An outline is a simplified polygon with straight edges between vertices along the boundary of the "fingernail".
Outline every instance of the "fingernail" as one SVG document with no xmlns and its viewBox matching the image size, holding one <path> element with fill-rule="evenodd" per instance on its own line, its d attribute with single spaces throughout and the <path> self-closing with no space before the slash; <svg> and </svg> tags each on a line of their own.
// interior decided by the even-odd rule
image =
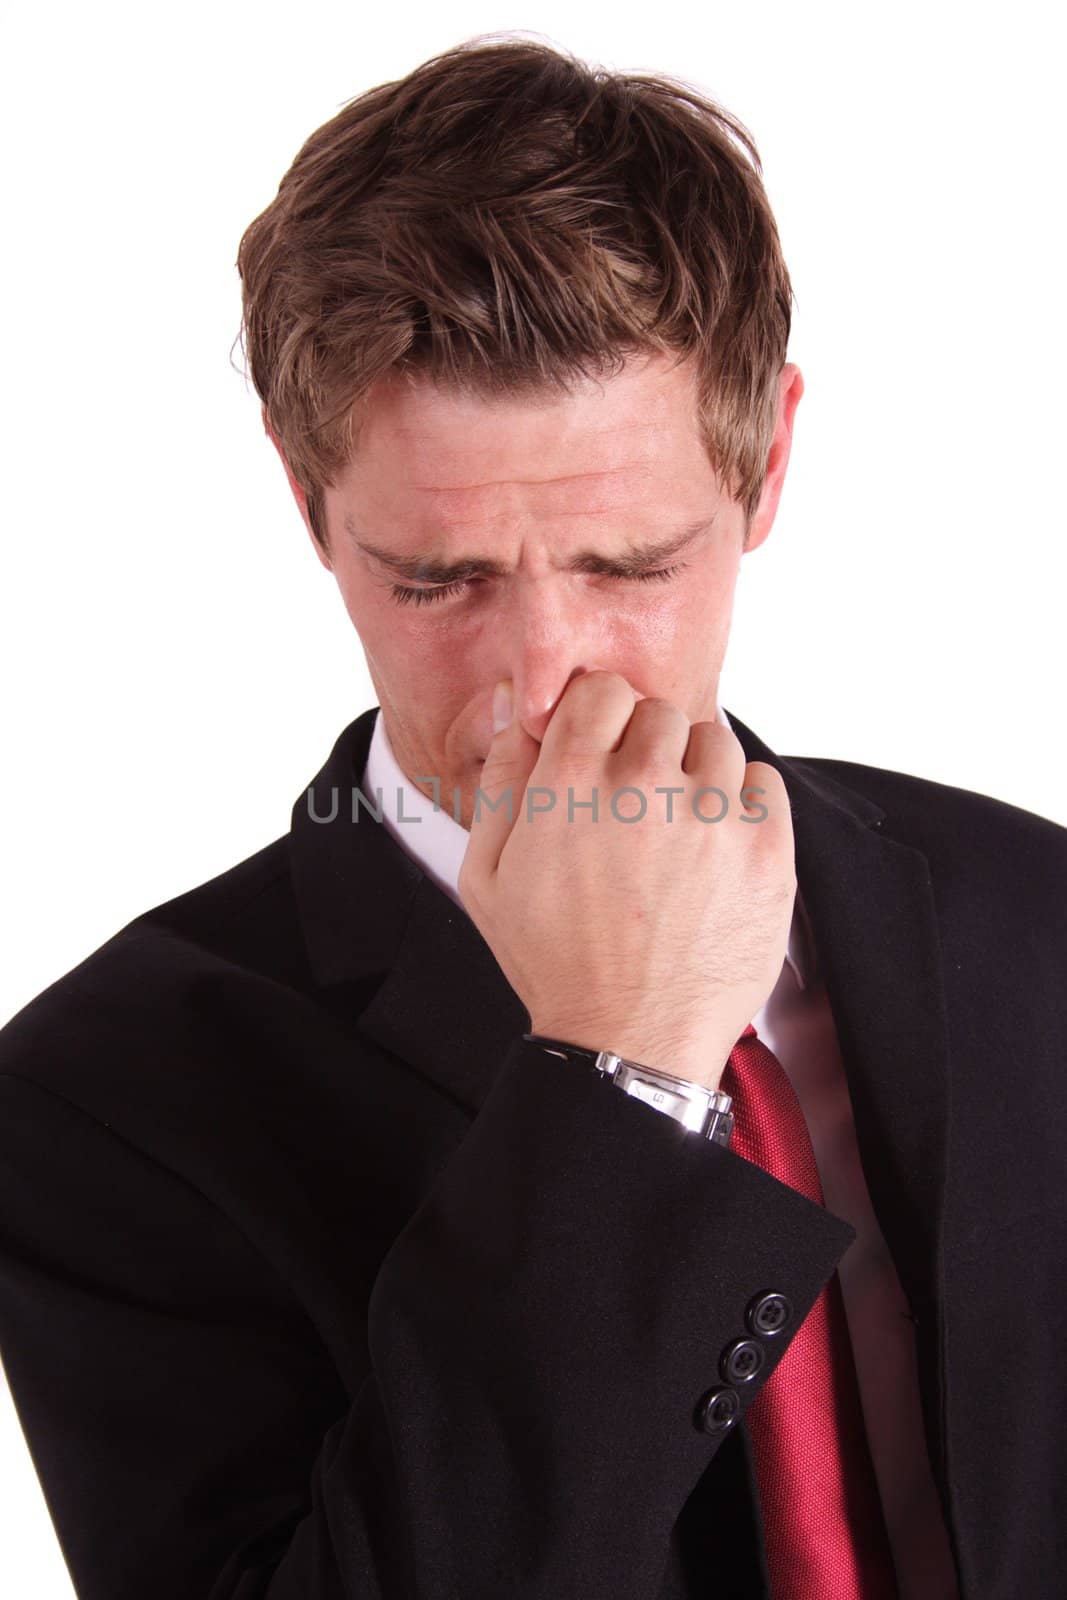
<svg viewBox="0 0 1067 1600">
<path fill-rule="evenodd" d="M 508 726 L 512 720 L 513 706 L 512 688 L 510 680 L 503 680 L 495 686 L 493 697 L 492 710 L 493 729 L 494 735 Z"/>
</svg>

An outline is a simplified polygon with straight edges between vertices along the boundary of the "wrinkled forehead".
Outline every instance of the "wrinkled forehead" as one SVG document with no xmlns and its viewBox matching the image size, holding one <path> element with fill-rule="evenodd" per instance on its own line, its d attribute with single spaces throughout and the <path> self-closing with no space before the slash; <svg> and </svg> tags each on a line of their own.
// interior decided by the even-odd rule
<svg viewBox="0 0 1067 1600">
<path fill-rule="evenodd" d="M 518 397 L 478 395 L 446 389 L 426 379 L 390 377 L 374 387 L 361 411 L 355 454 L 335 483 L 342 510 L 382 511 L 389 506 L 397 517 L 438 520 L 444 528 L 513 514 L 547 517 L 650 512 L 663 503 L 705 505 L 715 480 L 699 437 L 692 370 L 660 357 L 644 358 L 601 380 L 579 380 L 570 393 Z"/>
</svg>

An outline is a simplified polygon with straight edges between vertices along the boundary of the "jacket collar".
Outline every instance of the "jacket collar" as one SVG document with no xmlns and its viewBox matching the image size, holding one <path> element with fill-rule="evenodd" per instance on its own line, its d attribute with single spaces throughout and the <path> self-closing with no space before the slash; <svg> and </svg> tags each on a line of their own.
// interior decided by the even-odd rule
<svg viewBox="0 0 1067 1600">
<path fill-rule="evenodd" d="M 948 1050 L 930 864 L 920 851 L 892 838 L 894 818 L 867 795 L 842 783 L 818 760 L 777 756 L 731 712 L 727 713 L 748 761 L 764 761 L 780 772 L 789 796 L 795 837 L 797 878 L 836 1027 L 853 1107 L 859 1149 L 871 1199 L 918 1325 L 923 1402 L 934 1469 L 943 1491 L 939 1396 L 932 1389 L 938 1369 L 937 1287 L 949 1110 Z M 341 733 L 326 764 L 292 808 L 291 859 L 299 912 L 315 981 L 352 1013 L 361 1032 L 407 1062 L 472 1113 L 480 1107 L 512 1039 L 529 1027 L 529 1017 L 471 919 L 417 866 L 370 811 L 370 797 L 354 806 L 378 707 L 363 713 Z"/>
</svg>

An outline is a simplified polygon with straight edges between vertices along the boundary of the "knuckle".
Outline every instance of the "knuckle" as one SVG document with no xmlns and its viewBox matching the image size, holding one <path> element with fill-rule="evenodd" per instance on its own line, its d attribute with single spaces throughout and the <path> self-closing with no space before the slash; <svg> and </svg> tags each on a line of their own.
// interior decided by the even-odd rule
<svg viewBox="0 0 1067 1600">
<path fill-rule="evenodd" d="M 639 734 L 642 741 L 654 741 L 659 738 L 670 741 L 673 748 L 681 733 L 690 734 L 690 725 L 684 711 L 672 701 L 659 698 L 645 698 L 637 703 L 631 717 L 631 725 Z"/>
<path fill-rule="evenodd" d="M 736 741 L 736 735 L 722 724 L 714 720 L 703 720 L 692 723 L 690 736 L 711 742 L 718 742 L 725 743 L 731 741 Z"/>
<path fill-rule="evenodd" d="M 564 699 L 577 699 L 582 700 L 592 697 L 599 697 L 611 692 L 617 692 L 621 687 L 629 690 L 629 686 L 621 674 L 605 669 L 595 668 L 578 674 L 566 687 Z"/>
<path fill-rule="evenodd" d="M 644 717 L 651 714 L 662 715 L 667 714 L 676 718 L 684 715 L 676 703 L 659 696 L 645 696 L 635 705 L 634 715 Z"/>
<path fill-rule="evenodd" d="M 692 725 L 688 752 L 690 760 L 694 759 L 701 767 L 718 769 L 731 762 L 744 761 L 743 749 L 732 730 L 717 722 L 705 721 Z"/>
</svg>

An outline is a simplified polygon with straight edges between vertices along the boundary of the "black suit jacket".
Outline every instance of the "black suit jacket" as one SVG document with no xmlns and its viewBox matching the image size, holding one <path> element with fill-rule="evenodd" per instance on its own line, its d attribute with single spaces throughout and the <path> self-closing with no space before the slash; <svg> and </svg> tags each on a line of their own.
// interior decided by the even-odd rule
<svg viewBox="0 0 1067 1600">
<path fill-rule="evenodd" d="M 519 1038 L 530 1020 L 472 923 L 368 814 L 349 820 L 376 709 L 346 728 L 312 788 L 316 815 L 295 803 L 291 832 L 226 873 L 139 917 L 22 1010 L 0 1034 L 0 1352 L 59 1538 L 82 1600 L 724 1600 L 768 1595 L 751 1441 L 744 1420 L 719 1439 L 697 1429 L 693 1416 L 755 1295 L 784 1292 L 794 1315 L 741 1400 L 746 1412 L 853 1238 L 853 1228 L 732 1152 L 700 1140 L 583 1067 L 547 1056 Z M 853 763 L 777 757 L 730 712 L 747 757 L 778 767 L 792 802 L 798 873 L 838 1029 L 870 1196 L 916 1320 L 923 1418 L 964 1600 L 1039 1600 L 1065 1593 L 1065 1229 L 1067 829 L 984 796 Z"/>
</svg>

